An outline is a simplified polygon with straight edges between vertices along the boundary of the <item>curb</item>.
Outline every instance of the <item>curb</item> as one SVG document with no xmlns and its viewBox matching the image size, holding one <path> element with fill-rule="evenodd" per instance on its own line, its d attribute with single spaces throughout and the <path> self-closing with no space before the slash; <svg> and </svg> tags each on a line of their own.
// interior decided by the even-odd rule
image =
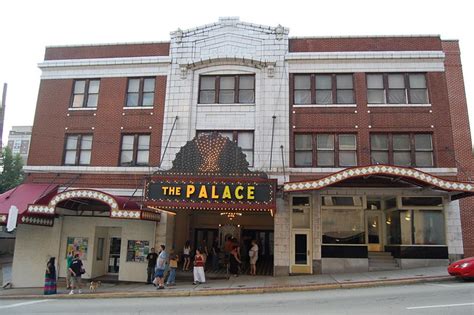
<svg viewBox="0 0 474 315">
<path fill-rule="evenodd" d="M 346 283 L 322 284 L 315 284 L 288 286 L 253 287 L 245 288 L 232 288 L 214 289 L 171 291 L 159 291 L 119 292 L 89 293 L 72 295 L 62 294 L 48 296 L 42 295 L 22 295 L 0 296 L 0 300 L 15 299 L 101 299 L 124 298 L 178 297 L 207 296 L 239 295 L 248 294 L 263 294 L 270 293 L 293 292 L 318 291 L 323 290 L 364 288 L 385 286 L 400 285 L 406 285 L 430 282 L 453 280 L 452 276 L 435 276 L 433 277 L 421 277 L 401 279 L 395 279 L 371 281 L 366 281 Z"/>
</svg>

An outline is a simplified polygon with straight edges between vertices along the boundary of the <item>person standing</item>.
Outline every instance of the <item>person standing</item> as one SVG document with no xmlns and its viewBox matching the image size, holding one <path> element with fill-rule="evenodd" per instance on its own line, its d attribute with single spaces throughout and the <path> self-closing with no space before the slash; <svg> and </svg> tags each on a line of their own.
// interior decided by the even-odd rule
<svg viewBox="0 0 474 315">
<path fill-rule="evenodd" d="M 219 270 L 219 258 L 220 250 L 217 239 L 215 239 L 212 246 L 211 250 L 212 264 L 212 269 L 215 273 L 216 272 Z"/>
<path fill-rule="evenodd" d="M 169 261 L 169 268 L 170 270 L 166 285 L 169 286 L 173 286 L 175 285 L 176 271 L 178 267 L 179 256 L 173 252 L 175 251 L 173 250 L 171 250 Z"/>
<path fill-rule="evenodd" d="M 235 276 L 236 277 L 238 277 L 239 273 L 239 266 L 241 263 L 241 261 L 239 257 L 238 252 L 239 247 L 235 245 L 230 254 L 229 265 L 229 272 Z"/>
<path fill-rule="evenodd" d="M 164 289 L 164 278 L 165 274 L 166 264 L 168 258 L 167 254 L 165 250 L 165 245 L 160 245 L 160 252 L 158 256 L 155 271 L 155 275 L 156 279 L 155 280 L 155 284 L 157 285 L 157 289 Z"/>
<path fill-rule="evenodd" d="M 191 241 L 187 240 L 184 247 L 183 252 L 184 261 L 183 266 L 183 271 L 188 271 L 190 268 L 190 264 L 191 260 L 190 256 L 191 252 L 191 247 L 190 242 Z"/>
<path fill-rule="evenodd" d="M 204 268 L 205 260 L 200 250 L 201 249 L 196 249 L 196 255 L 195 253 L 194 263 L 193 274 L 194 280 L 193 284 L 197 284 L 204 283 L 206 282 Z"/>
<path fill-rule="evenodd" d="M 152 247 L 150 252 L 146 257 L 147 262 L 148 260 L 147 271 L 147 280 L 146 284 L 152 284 L 153 279 L 154 275 L 154 271 L 156 264 L 158 256 L 157 252 L 156 254 L 154 247 L 153 249 Z"/>
<path fill-rule="evenodd" d="M 51 257 L 48 261 L 47 264 L 45 274 L 44 295 L 49 295 L 56 294 L 57 292 L 57 283 L 56 274 L 55 261 L 55 257 Z"/>
<path fill-rule="evenodd" d="M 71 289 L 72 275 L 69 269 L 72 263 L 74 256 L 74 254 L 72 250 L 68 253 L 66 260 L 66 289 L 69 290 Z"/>
<path fill-rule="evenodd" d="M 256 240 L 252 240 L 251 243 L 251 247 L 249 251 L 250 271 L 250 275 L 256 276 L 256 263 L 258 259 L 258 253 L 259 249 Z"/>
<path fill-rule="evenodd" d="M 79 257 L 79 254 L 76 253 L 69 269 L 71 273 L 71 288 L 70 295 L 74 294 L 74 290 L 77 289 L 79 294 L 82 293 L 81 286 L 81 275 L 84 273 L 83 264 Z"/>
</svg>

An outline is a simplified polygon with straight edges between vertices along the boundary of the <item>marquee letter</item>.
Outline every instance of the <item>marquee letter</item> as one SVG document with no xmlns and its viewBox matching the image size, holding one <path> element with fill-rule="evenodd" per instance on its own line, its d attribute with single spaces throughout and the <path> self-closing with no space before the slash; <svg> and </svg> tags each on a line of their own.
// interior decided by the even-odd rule
<svg viewBox="0 0 474 315">
<path fill-rule="evenodd" d="M 244 188 L 243 186 L 237 186 L 235 189 L 235 195 L 236 199 L 240 200 L 244 198 L 242 194 L 242 192 Z"/>
<path fill-rule="evenodd" d="M 248 186 L 247 191 L 247 199 L 250 200 L 254 200 L 255 198 L 254 194 L 255 190 L 255 186 Z"/>
<path fill-rule="evenodd" d="M 195 186 L 193 185 L 187 185 L 186 190 L 186 198 L 190 198 L 190 197 L 195 191 Z"/>
<path fill-rule="evenodd" d="M 232 199 L 231 193 L 230 189 L 228 185 L 227 184 L 224 188 L 223 194 L 222 195 L 222 199 Z"/>
<path fill-rule="evenodd" d="M 211 198 L 214 199 L 218 199 L 219 197 L 220 196 L 216 194 L 216 186 L 214 185 L 212 185 L 211 192 Z"/>
<path fill-rule="evenodd" d="M 204 185 L 202 185 L 199 193 L 198 198 L 203 198 L 207 199 L 208 197 L 206 189 L 206 186 Z"/>
</svg>

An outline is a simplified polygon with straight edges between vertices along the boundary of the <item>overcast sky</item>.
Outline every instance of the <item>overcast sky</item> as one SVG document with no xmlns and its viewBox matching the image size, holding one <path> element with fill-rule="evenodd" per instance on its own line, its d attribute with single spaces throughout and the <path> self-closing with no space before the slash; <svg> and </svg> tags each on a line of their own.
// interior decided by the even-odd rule
<svg viewBox="0 0 474 315">
<path fill-rule="evenodd" d="M 394 35 L 425 34 L 440 34 L 442 39 L 460 39 L 465 83 L 472 129 L 474 122 L 474 57 L 473 12 L 468 1 L 454 0 L 404 0 L 392 1 L 370 0 L 308 0 L 274 1 L 242 0 L 231 1 L 185 0 L 176 1 L 122 0 L 84 0 L 78 1 L 56 0 L 1 0 L 0 5 L 0 84 L 8 83 L 7 105 L 3 138 L 5 142 L 12 125 L 31 125 L 33 121 L 40 78 L 40 72 L 36 63 L 43 61 L 45 46 L 103 43 L 157 41 L 168 41 L 170 32 L 178 28 L 185 29 L 215 22 L 222 16 L 239 16 L 241 21 L 271 26 L 282 25 L 290 29 L 290 36 Z"/>
</svg>

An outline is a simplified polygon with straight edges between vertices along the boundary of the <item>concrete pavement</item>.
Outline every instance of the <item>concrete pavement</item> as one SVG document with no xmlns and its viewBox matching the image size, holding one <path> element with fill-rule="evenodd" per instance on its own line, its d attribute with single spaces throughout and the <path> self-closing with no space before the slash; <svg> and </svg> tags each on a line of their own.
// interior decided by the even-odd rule
<svg viewBox="0 0 474 315">
<path fill-rule="evenodd" d="M 337 274 L 288 276 L 282 277 L 258 276 L 253 277 L 245 275 L 228 279 L 210 279 L 204 284 L 194 285 L 188 280 L 177 279 L 177 285 L 163 290 L 156 290 L 155 286 L 138 283 L 120 282 L 115 284 L 105 283 L 95 292 L 90 292 L 86 280 L 83 284 L 83 294 L 68 295 L 69 291 L 65 289 L 64 285 L 60 282 L 57 295 L 43 296 L 43 288 L 17 288 L 0 290 L 0 299 L 49 298 L 53 299 L 98 298 L 124 298 L 176 296 L 174 297 L 193 296 L 248 294 L 322 290 L 342 288 L 372 287 L 376 286 L 409 284 L 433 281 L 438 281 L 451 279 L 447 272 L 446 267 L 428 267 L 412 269 L 372 272 Z"/>
</svg>

